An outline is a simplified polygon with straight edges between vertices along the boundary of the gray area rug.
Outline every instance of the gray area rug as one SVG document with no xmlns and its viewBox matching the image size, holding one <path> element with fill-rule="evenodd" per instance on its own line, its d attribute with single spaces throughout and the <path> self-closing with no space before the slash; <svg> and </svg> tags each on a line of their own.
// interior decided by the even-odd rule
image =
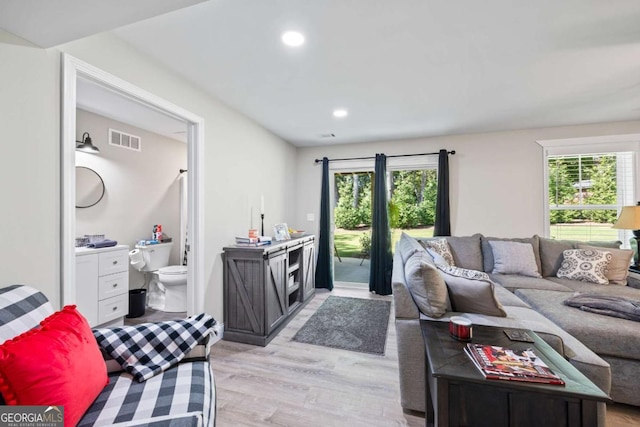
<svg viewBox="0 0 640 427">
<path fill-rule="evenodd" d="M 298 342 L 379 355 L 384 355 L 390 310 L 390 301 L 329 296 L 292 339 Z"/>
</svg>

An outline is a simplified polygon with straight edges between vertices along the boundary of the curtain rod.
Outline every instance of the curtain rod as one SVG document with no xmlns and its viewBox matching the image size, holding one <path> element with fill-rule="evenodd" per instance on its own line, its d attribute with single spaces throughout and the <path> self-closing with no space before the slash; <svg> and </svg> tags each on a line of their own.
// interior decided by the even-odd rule
<svg viewBox="0 0 640 427">
<path fill-rule="evenodd" d="M 432 153 L 406 154 L 402 155 L 390 155 L 386 158 L 405 157 L 421 156 L 428 155 L 439 155 L 439 152 L 434 152 Z M 335 161 L 356 160 L 375 159 L 375 156 L 368 156 L 366 157 L 358 157 L 346 158 L 328 159 L 328 161 Z M 453 150 L 447 152 L 448 154 L 455 155 L 457 151 Z M 315 159 L 315 164 L 320 163 L 324 160 L 320 159 Z"/>
</svg>

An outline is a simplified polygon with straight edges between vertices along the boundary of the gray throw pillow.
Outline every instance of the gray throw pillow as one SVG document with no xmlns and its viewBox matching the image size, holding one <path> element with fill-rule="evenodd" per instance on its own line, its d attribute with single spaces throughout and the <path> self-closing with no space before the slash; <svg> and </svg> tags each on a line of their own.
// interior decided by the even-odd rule
<svg viewBox="0 0 640 427">
<path fill-rule="evenodd" d="M 484 314 L 499 317 L 506 317 L 507 315 L 502 306 L 495 295 L 495 284 L 490 280 L 485 280 L 482 272 L 475 272 L 480 274 L 468 274 L 469 270 L 460 275 L 447 273 L 448 267 L 443 265 L 437 265 L 449 291 L 450 302 L 453 310 L 459 312 Z"/>
<path fill-rule="evenodd" d="M 421 312 L 430 317 L 440 317 L 445 314 L 449 305 L 447 287 L 444 280 L 436 268 L 431 264 L 427 254 L 418 251 L 407 260 L 405 267 L 405 279 L 409 290 L 416 304 Z"/>
<path fill-rule="evenodd" d="M 533 246 L 528 243 L 524 243 L 509 241 L 489 241 L 492 250 L 494 261 L 493 274 L 515 274 L 539 278 L 541 277 L 536 262 Z"/>
<path fill-rule="evenodd" d="M 401 235 L 397 245 L 396 250 L 400 252 L 403 263 L 406 263 L 411 256 L 417 252 L 425 251 L 421 244 L 414 238 L 410 236 L 403 232 Z"/>
<path fill-rule="evenodd" d="M 493 253 L 489 241 L 508 241 L 532 244 L 539 273 L 542 273 L 542 269 L 540 259 L 540 242 L 538 236 L 536 235 L 530 238 L 508 238 L 482 237 L 481 239 L 484 267 L 484 272 L 492 272 L 494 264 Z"/>
</svg>

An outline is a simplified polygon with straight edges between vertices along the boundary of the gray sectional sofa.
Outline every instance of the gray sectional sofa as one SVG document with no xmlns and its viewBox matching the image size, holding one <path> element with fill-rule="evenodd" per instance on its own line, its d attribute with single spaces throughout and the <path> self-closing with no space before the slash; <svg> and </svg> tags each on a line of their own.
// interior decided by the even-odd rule
<svg viewBox="0 0 640 427">
<path fill-rule="evenodd" d="M 640 406 L 640 323 L 628 320 L 587 312 L 564 305 L 563 301 L 578 292 L 600 293 L 640 300 L 640 289 L 617 285 L 600 285 L 555 277 L 562 262 L 563 250 L 576 248 L 581 242 L 559 241 L 534 236 L 526 239 L 494 239 L 477 234 L 469 237 L 446 237 L 457 267 L 487 272 L 494 283 L 494 293 L 507 317 L 475 313 L 452 311 L 451 299 L 447 299 L 447 310 L 441 317 L 428 316 L 419 310 L 421 296 L 417 294 L 408 277 L 407 261 L 417 255 L 433 264 L 433 258 L 417 240 L 406 235 L 402 236 L 395 250 L 392 279 L 400 374 L 401 402 L 403 409 L 425 412 L 425 368 L 424 349 L 419 322 L 420 318 L 447 322 L 451 316 L 462 315 L 470 319 L 474 324 L 523 328 L 535 331 L 557 351 L 617 402 Z M 514 274 L 493 274 L 494 264 L 491 240 L 519 241 L 532 244 L 535 255 L 536 267 L 542 277 L 531 277 Z M 592 245 L 619 247 L 620 241 Z M 604 426 L 604 409 L 599 416 Z"/>
</svg>

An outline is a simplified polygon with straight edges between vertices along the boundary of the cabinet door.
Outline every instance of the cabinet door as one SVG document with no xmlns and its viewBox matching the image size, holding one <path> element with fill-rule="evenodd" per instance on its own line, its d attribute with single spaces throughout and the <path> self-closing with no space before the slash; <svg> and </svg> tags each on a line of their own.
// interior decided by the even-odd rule
<svg viewBox="0 0 640 427">
<path fill-rule="evenodd" d="M 76 256 L 76 296 L 75 301 L 78 310 L 87 320 L 90 326 L 96 326 L 98 323 L 98 254 L 92 254 L 90 255 Z"/>
<path fill-rule="evenodd" d="M 270 255 L 266 261 L 266 266 L 265 271 L 266 275 L 265 282 L 265 314 L 267 330 L 267 336 L 287 315 L 286 299 L 287 281 L 287 256 L 285 251 L 278 254 Z"/>
<path fill-rule="evenodd" d="M 313 241 L 306 243 L 304 247 L 303 254 L 303 299 L 306 300 L 315 292 L 315 246 Z"/>
</svg>

